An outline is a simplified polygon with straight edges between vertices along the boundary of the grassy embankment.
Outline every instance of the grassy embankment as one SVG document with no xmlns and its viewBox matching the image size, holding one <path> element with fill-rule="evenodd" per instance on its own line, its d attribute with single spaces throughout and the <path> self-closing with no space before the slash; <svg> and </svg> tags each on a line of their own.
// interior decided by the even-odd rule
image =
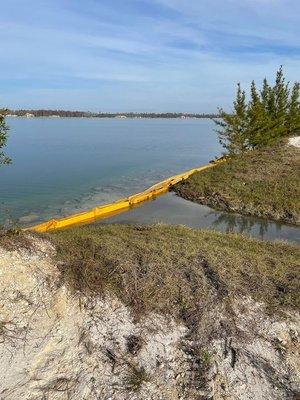
<svg viewBox="0 0 300 400">
<path fill-rule="evenodd" d="M 166 317 L 171 316 L 188 328 L 186 339 L 178 345 L 191 357 L 192 373 L 187 387 L 205 389 L 209 379 L 207 374 L 213 362 L 214 351 L 210 346 L 213 341 L 236 336 L 241 334 L 239 319 L 244 313 L 248 314 L 249 324 L 255 326 L 256 322 L 249 317 L 257 312 L 256 307 L 249 298 L 266 303 L 266 317 L 288 317 L 294 314 L 289 312 L 300 307 L 300 248 L 289 244 L 259 241 L 236 234 L 228 234 L 190 229 L 182 226 L 157 225 L 149 227 L 138 227 L 122 225 L 94 225 L 74 228 L 41 235 L 54 243 L 57 250 L 57 266 L 61 273 L 56 283 L 58 289 L 62 285 L 68 287 L 71 293 L 77 294 L 80 307 L 92 306 L 94 297 L 117 297 L 128 307 L 136 321 L 142 321 L 144 316 L 154 312 Z M 4 232 L 0 231 L 0 246 L 12 251 L 24 249 L 34 252 L 32 234 L 16 231 Z M 128 390 L 137 392 L 145 382 L 153 378 L 146 371 L 131 360 L 124 384 Z M 231 363 L 236 362 L 235 349 L 231 347 Z M 22 254 L 27 258 L 26 252 L 19 255 L 21 261 Z M 40 255 L 36 254 L 37 263 Z"/>
<path fill-rule="evenodd" d="M 213 169 L 192 175 L 189 179 L 178 184 L 174 187 L 174 191 L 179 195 L 187 199 L 221 210 L 229 211 L 287 222 L 294 224 L 300 224 L 300 149 L 289 146 L 282 142 L 271 147 L 260 150 L 251 151 L 231 159 Z"/>
<path fill-rule="evenodd" d="M 52 233 L 46 236 L 57 246 L 59 259 L 63 261 L 61 268 L 63 280 L 73 290 L 88 295 L 112 293 L 129 306 L 136 316 L 152 311 L 172 315 L 185 321 L 188 325 L 196 323 L 201 314 L 201 309 L 209 307 L 209 302 L 216 302 L 216 296 L 224 301 L 238 295 L 249 295 L 256 300 L 265 302 L 273 311 L 282 307 L 300 307 L 300 283 L 299 268 L 300 249 L 295 246 L 282 243 L 263 242 L 238 235 L 195 230 L 180 226 L 176 227 L 157 225 L 150 227 L 136 227 L 121 225 L 79 227 Z"/>
</svg>

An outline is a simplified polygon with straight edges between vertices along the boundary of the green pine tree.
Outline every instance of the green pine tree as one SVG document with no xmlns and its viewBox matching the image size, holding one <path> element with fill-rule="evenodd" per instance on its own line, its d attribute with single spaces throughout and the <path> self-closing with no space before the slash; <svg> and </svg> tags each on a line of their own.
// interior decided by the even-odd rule
<svg viewBox="0 0 300 400">
<path fill-rule="evenodd" d="M 214 120 L 219 127 L 218 132 L 220 142 L 230 155 L 237 154 L 249 149 L 266 146 L 279 139 L 299 132 L 300 128 L 300 113 L 299 98 L 300 88 L 299 83 L 295 83 L 291 92 L 289 88 L 289 82 L 285 81 L 282 65 L 277 72 L 274 86 L 270 86 L 266 78 L 263 81 L 262 89 L 258 92 L 254 80 L 251 85 L 251 96 L 250 101 L 246 104 L 245 93 L 238 84 L 236 100 L 234 102 L 234 108 L 231 114 L 227 113 L 222 109 L 220 109 L 220 119 Z"/>
<path fill-rule="evenodd" d="M 263 83 L 263 87 L 260 93 L 261 100 L 266 114 L 271 119 L 275 119 L 276 112 L 275 99 L 275 94 L 273 89 L 269 84 L 266 78 L 264 78 Z"/>
<path fill-rule="evenodd" d="M 276 80 L 275 85 L 273 89 L 274 93 L 275 107 L 275 118 L 283 118 L 285 117 L 288 106 L 289 96 L 289 83 L 285 83 L 285 79 L 283 74 L 283 70 L 282 66 L 281 66 L 276 75 Z"/>
<path fill-rule="evenodd" d="M 266 78 L 264 78 L 263 83 L 263 87 L 260 93 L 262 104 L 266 113 L 269 113 L 270 111 L 270 95 L 271 89 L 268 83 Z"/>
<path fill-rule="evenodd" d="M 288 106 L 287 125 L 288 134 L 295 134 L 300 133 L 300 83 L 296 82 L 293 87 L 292 89 L 290 98 Z"/>
<path fill-rule="evenodd" d="M 264 101 L 263 95 L 257 91 L 255 82 L 252 80 L 251 87 L 251 99 L 248 105 L 247 113 L 248 119 L 247 123 L 248 125 L 248 148 L 262 147 L 269 139 L 269 131 L 270 119 L 268 115 Z M 266 85 L 266 102 L 267 103 L 269 89 Z"/>
<path fill-rule="evenodd" d="M 273 126 L 271 127 L 272 131 L 271 137 L 274 139 L 285 136 L 287 133 L 287 114 L 289 102 L 289 83 L 285 83 L 285 77 L 284 79 L 282 65 L 278 71 L 277 71 L 275 84 L 273 88 L 274 104 L 274 112 L 272 116 L 273 120 Z"/>
<path fill-rule="evenodd" d="M 227 151 L 230 155 L 242 153 L 247 147 L 246 139 L 247 119 L 247 113 L 246 96 L 239 83 L 237 86 L 236 100 L 234 102 L 234 110 L 233 114 L 227 113 L 222 109 L 219 109 L 219 113 L 221 120 L 218 119 L 214 121 L 221 129 L 217 130 L 219 136 L 219 140 L 222 145 Z"/>
</svg>

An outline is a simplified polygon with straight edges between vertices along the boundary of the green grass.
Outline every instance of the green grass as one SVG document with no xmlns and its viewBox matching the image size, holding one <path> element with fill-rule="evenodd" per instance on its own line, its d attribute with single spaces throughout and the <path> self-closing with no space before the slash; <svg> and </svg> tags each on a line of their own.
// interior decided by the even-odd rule
<svg viewBox="0 0 300 400">
<path fill-rule="evenodd" d="M 283 243 L 265 242 L 247 238 L 241 235 L 194 230 L 181 226 L 156 225 L 151 227 L 136 227 L 121 225 L 80 226 L 46 235 L 57 247 L 59 259 L 63 261 L 61 271 L 64 282 L 71 290 L 88 296 L 114 294 L 126 305 L 130 307 L 136 317 L 152 311 L 164 314 L 168 314 L 185 321 L 188 325 L 196 322 L 203 309 L 220 300 L 225 301 L 236 295 L 250 295 L 255 299 L 266 303 L 269 309 L 275 310 L 284 307 L 296 308 L 300 306 L 300 277 L 299 270 L 300 248 Z"/>
<path fill-rule="evenodd" d="M 299 223 L 300 213 L 300 150 L 290 146 L 286 146 L 283 141 L 272 147 L 261 150 L 254 150 L 232 159 L 210 170 L 192 175 L 189 179 L 178 184 L 174 188 L 174 192 L 187 199 L 211 206 L 217 209 L 236 212 L 243 214 L 273 219 L 295 224 Z"/>
<path fill-rule="evenodd" d="M 143 367 L 139 367 L 135 365 L 131 364 L 128 364 L 129 370 L 125 378 L 124 383 L 127 390 L 134 392 L 138 392 L 142 385 L 150 380 L 149 376 Z"/>
</svg>

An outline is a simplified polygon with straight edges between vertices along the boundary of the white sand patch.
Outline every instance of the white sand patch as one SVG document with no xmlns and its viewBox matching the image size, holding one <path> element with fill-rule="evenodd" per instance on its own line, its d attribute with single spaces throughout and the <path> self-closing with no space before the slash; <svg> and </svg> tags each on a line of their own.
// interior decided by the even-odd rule
<svg viewBox="0 0 300 400">
<path fill-rule="evenodd" d="M 300 148 L 300 136 L 295 137 L 291 138 L 289 140 L 289 145 Z"/>
</svg>

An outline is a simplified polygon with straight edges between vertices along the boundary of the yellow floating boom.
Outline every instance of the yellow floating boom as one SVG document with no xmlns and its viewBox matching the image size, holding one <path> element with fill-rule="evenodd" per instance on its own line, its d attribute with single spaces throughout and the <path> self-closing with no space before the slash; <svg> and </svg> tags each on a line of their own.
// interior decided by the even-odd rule
<svg viewBox="0 0 300 400">
<path fill-rule="evenodd" d="M 43 223 L 24 229 L 25 230 L 30 230 L 38 232 L 45 232 L 60 229 L 79 224 L 92 222 L 96 220 L 106 218 L 120 212 L 123 212 L 136 205 L 143 202 L 156 198 L 156 197 L 169 191 L 170 187 L 181 181 L 186 179 L 196 172 L 200 172 L 211 168 L 224 161 L 225 159 L 221 158 L 206 165 L 199 168 L 192 169 L 181 174 L 176 175 L 154 185 L 142 192 L 114 202 L 106 205 L 98 206 L 90 210 L 59 219 L 53 219 Z"/>
</svg>

